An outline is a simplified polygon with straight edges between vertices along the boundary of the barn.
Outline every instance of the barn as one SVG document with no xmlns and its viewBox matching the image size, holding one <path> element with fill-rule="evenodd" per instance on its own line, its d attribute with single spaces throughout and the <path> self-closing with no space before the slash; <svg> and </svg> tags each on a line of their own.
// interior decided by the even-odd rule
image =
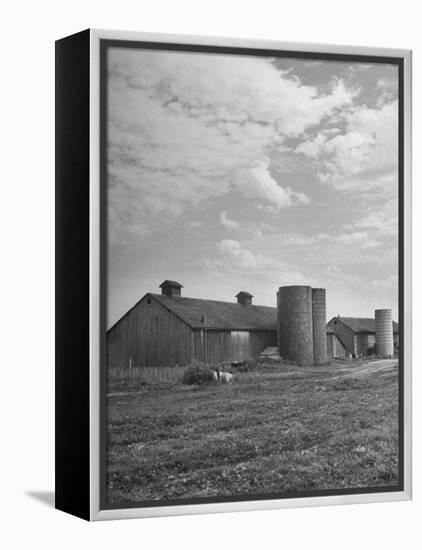
<svg viewBox="0 0 422 550">
<path fill-rule="evenodd" d="M 334 331 L 344 346 L 347 354 L 351 354 L 357 356 L 367 354 L 369 349 L 373 348 L 376 343 L 376 325 L 375 318 L 364 318 L 344 317 L 338 316 L 331 319 L 327 324 L 327 328 Z M 399 324 L 393 321 L 394 348 L 397 348 L 399 343 Z"/>
<path fill-rule="evenodd" d="M 182 285 L 176 281 L 166 280 L 160 285 L 161 294 L 148 293 L 107 331 L 107 354 L 109 367 L 147 367 L 184 366 L 196 360 L 206 364 L 214 365 L 254 358 L 267 347 L 277 345 L 277 308 L 253 305 L 253 296 L 245 291 L 240 291 L 236 296 L 236 302 L 227 302 L 186 297 L 182 297 Z"/>
<path fill-rule="evenodd" d="M 334 359 L 344 359 L 346 356 L 346 349 L 344 345 L 339 337 L 334 330 L 328 328 L 326 329 L 327 339 L 327 357 L 329 360 Z"/>
</svg>

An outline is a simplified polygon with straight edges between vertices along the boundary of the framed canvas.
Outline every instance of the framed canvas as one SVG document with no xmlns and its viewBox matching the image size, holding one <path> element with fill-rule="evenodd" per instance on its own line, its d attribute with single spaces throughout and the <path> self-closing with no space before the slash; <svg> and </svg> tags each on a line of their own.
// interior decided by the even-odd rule
<svg viewBox="0 0 422 550">
<path fill-rule="evenodd" d="M 56 42 L 56 508 L 92 520 L 401 500 L 411 499 L 411 51 L 403 50 L 87 30 Z"/>
</svg>

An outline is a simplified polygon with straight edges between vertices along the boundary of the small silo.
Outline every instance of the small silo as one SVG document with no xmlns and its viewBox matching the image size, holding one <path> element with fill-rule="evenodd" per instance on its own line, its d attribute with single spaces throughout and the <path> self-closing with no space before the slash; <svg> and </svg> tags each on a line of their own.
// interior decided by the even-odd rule
<svg viewBox="0 0 422 550">
<path fill-rule="evenodd" d="M 315 365 L 323 365 L 327 363 L 327 347 L 326 324 L 326 290 L 322 288 L 312 288 L 312 304 L 313 338 L 313 356 Z"/>
<path fill-rule="evenodd" d="M 376 349 L 378 354 L 385 358 L 393 357 L 394 353 L 393 323 L 392 318 L 392 309 L 375 309 L 376 341 Z"/>
<path fill-rule="evenodd" d="M 313 341 L 312 306 L 312 290 L 310 286 L 286 286 L 279 288 L 278 297 L 278 325 L 279 347 L 280 356 L 303 366 L 313 365 Z"/>
</svg>

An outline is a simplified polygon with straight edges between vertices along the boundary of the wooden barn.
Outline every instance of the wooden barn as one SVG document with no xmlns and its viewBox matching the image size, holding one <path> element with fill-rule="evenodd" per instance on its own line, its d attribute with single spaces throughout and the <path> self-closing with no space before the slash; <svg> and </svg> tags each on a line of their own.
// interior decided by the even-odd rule
<svg viewBox="0 0 422 550">
<path fill-rule="evenodd" d="M 366 355 L 371 348 L 376 344 L 375 318 L 364 318 L 342 317 L 338 316 L 331 319 L 327 324 L 327 328 L 334 331 L 346 349 L 346 353 L 357 356 Z M 397 349 L 399 341 L 399 323 L 393 322 L 394 345 Z"/>
<path fill-rule="evenodd" d="M 327 356 L 328 360 L 337 359 L 342 359 L 346 358 L 346 349 L 344 345 L 339 337 L 333 329 L 327 328 Z"/>
<path fill-rule="evenodd" d="M 256 357 L 267 347 L 277 345 L 277 308 L 252 305 L 252 294 L 242 291 L 237 294 L 237 303 L 182 297 L 181 293 L 182 285 L 174 281 L 165 280 L 160 286 L 162 294 L 148 293 L 118 321 L 107 331 L 107 344 L 108 366 L 114 368 L 184 366 L 196 360 L 209 365 L 217 365 Z"/>
</svg>

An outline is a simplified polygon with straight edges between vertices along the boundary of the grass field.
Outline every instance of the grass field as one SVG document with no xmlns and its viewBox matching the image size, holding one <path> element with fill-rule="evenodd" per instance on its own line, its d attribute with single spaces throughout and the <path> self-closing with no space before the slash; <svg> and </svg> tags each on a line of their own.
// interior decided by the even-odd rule
<svg viewBox="0 0 422 550">
<path fill-rule="evenodd" d="M 233 384 L 214 384 L 203 386 L 126 385 L 122 382 L 110 385 L 108 397 L 108 450 L 107 483 L 109 501 L 113 503 L 183 498 L 265 494 L 350 488 L 391 486 L 398 483 L 398 377 L 397 360 L 335 364 L 325 367 L 301 368 L 290 365 L 263 364 L 253 371 L 236 374 Z"/>
</svg>

